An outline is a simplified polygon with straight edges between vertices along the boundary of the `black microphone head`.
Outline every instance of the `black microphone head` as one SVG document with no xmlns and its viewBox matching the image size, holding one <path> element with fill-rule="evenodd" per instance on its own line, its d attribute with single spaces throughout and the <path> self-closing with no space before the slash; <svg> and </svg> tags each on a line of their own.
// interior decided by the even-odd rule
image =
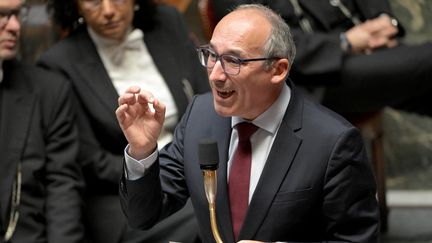
<svg viewBox="0 0 432 243">
<path fill-rule="evenodd" d="M 218 147 L 217 142 L 213 139 L 202 139 L 199 144 L 199 158 L 200 168 L 203 170 L 217 170 L 219 161 L 218 151 Z"/>
</svg>

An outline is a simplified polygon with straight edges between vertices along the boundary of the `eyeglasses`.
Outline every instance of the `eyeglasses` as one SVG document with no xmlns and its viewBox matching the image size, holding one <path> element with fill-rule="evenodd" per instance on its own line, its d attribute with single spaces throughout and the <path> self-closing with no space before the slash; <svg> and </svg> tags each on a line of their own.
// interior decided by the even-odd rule
<svg viewBox="0 0 432 243">
<path fill-rule="evenodd" d="M 213 68 L 218 60 L 221 62 L 222 68 L 226 74 L 231 75 L 239 75 L 241 65 L 248 62 L 256 61 L 275 60 L 281 58 L 275 57 L 263 57 L 259 58 L 243 59 L 229 54 L 225 54 L 219 55 L 213 50 L 206 46 L 197 48 L 199 59 L 201 64 L 209 70 Z"/>
<path fill-rule="evenodd" d="M 0 9 L 0 29 L 3 29 L 7 24 L 11 17 L 14 16 L 21 22 L 23 22 L 27 19 L 28 13 L 28 7 L 24 6 L 21 7 L 17 9 Z"/>
<path fill-rule="evenodd" d="M 98 10 L 101 6 L 103 0 L 80 0 L 81 4 L 82 2 L 82 7 L 89 10 Z M 129 0 L 107 0 L 109 1 L 113 4 L 119 6 L 120 6 L 126 3 Z"/>
</svg>

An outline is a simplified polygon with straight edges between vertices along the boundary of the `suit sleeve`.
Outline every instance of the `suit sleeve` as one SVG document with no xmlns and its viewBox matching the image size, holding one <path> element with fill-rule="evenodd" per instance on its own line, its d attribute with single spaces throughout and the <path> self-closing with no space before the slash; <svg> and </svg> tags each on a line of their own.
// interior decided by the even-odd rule
<svg viewBox="0 0 432 243">
<path fill-rule="evenodd" d="M 324 199 L 322 209 L 326 224 L 327 238 L 332 240 L 354 242 L 378 242 L 378 206 L 376 196 L 376 188 L 374 176 L 363 145 L 362 138 L 357 129 L 352 128 L 340 136 L 334 147 L 326 172 L 324 186 Z"/>
<path fill-rule="evenodd" d="M 176 212 L 184 206 L 190 195 L 186 183 L 183 164 L 184 146 L 183 147 L 184 130 L 192 107 L 197 96 L 195 96 L 176 128 L 173 142 L 163 148 L 159 153 L 157 161 L 145 171 L 145 175 L 139 179 L 131 181 L 126 179 L 123 172 L 119 187 L 121 205 L 130 225 L 135 228 L 143 230 L 148 229 L 161 220 Z"/>
<path fill-rule="evenodd" d="M 46 178 L 46 211 L 48 242 L 60 242 L 64 243 L 75 242 L 83 242 L 84 234 L 81 215 L 82 203 L 81 191 L 83 187 L 83 180 L 81 171 L 77 162 L 76 157 L 78 150 L 78 144 L 77 129 L 75 125 L 73 108 L 71 102 L 71 95 L 68 83 L 64 82 L 61 86 L 53 86 L 60 88 L 53 89 L 51 94 L 44 94 L 53 96 L 51 101 L 45 101 L 51 103 L 44 106 L 54 107 L 45 113 L 46 121 Z M 59 78 L 51 76 L 52 80 Z"/>
</svg>

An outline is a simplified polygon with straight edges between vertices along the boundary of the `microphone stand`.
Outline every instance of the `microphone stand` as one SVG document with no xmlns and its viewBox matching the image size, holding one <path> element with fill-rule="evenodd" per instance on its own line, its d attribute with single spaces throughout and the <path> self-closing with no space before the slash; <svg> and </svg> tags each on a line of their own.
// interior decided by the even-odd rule
<svg viewBox="0 0 432 243">
<path fill-rule="evenodd" d="M 210 219 L 213 235 L 217 243 L 223 243 L 220 236 L 217 225 L 216 218 L 216 203 L 215 201 L 217 189 L 217 171 L 215 170 L 203 170 L 204 181 L 204 185 L 207 199 L 209 204 Z"/>
<path fill-rule="evenodd" d="M 200 142 L 199 146 L 199 150 L 200 166 L 203 172 L 204 186 L 205 191 L 207 200 L 209 205 L 210 219 L 211 227 L 214 238 L 217 243 L 223 243 L 218 230 L 216 218 L 216 204 L 217 182 L 217 171 L 219 159 L 218 155 L 218 151 L 217 142 L 207 139 Z"/>
</svg>

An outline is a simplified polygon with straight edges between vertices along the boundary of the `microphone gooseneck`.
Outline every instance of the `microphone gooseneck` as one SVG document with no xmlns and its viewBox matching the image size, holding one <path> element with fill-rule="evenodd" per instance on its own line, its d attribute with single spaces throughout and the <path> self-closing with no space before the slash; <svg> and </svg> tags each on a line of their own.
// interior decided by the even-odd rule
<svg viewBox="0 0 432 243">
<path fill-rule="evenodd" d="M 217 142 L 211 139 L 205 139 L 200 141 L 199 146 L 199 155 L 200 167 L 203 172 L 204 183 L 204 187 L 208 203 L 209 203 L 210 221 L 213 235 L 217 243 L 223 243 L 220 236 L 217 226 L 216 217 L 216 205 L 217 181 L 217 171 L 219 160 Z"/>
</svg>

